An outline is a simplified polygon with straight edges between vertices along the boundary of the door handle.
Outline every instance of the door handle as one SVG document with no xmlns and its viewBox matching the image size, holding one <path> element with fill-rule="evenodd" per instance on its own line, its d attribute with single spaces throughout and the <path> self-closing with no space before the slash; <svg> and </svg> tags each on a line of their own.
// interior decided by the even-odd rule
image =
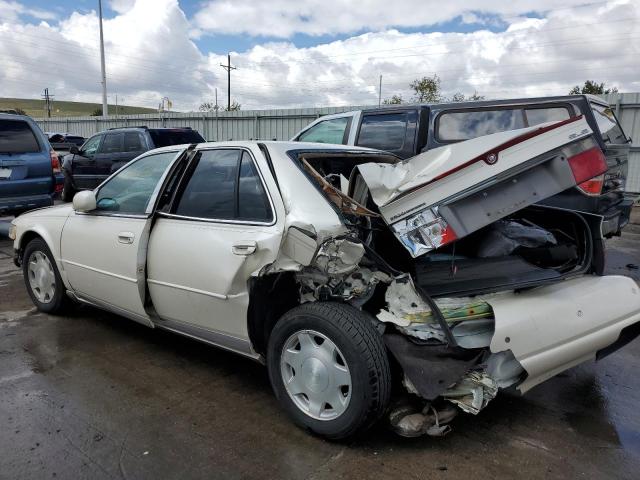
<svg viewBox="0 0 640 480">
<path fill-rule="evenodd" d="M 132 244 L 133 242 L 135 237 L 134 233 L 130 232 L 120 232 L 118 235 L 118 240 L 120 243 L 127 244 Z"/>
<path fill-rule="evenodd" d="M 244 256 L 253 254 L 257 248 L 257 243 L 254 241 L 245 241 L 241 243 L 232 246 L 232 252 L 236 255 L 240 255 Z"/>
</svg>

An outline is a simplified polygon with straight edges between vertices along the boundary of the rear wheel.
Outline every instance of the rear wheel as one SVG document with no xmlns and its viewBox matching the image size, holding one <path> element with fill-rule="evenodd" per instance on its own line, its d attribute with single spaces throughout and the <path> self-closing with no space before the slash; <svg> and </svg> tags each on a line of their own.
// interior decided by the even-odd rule
<svg viewBox="0 0 640 480">
<path fill-rule="evenodd" d="M 60 312 L 68 305 L 69 301 L 66 295 L 65 288 L 50 250 L 44 240 L 38 238 L 29 242 L 24 250 L 23 261 L 22 265 L 24 278 L 27 290 L 34 304 L 40 311 L 48 313 L 56 313 Z"/>
<path fill-rule="evenodd" d="M 380 335 L 373 326 L 371 319 L 354 307 L 337 303 L 320 302 L 304 304 L 289 311 L 278 321 L 269 339 L 267 358 L 270 379 L 276 396 L 284 408 L 298 425 L 315 433 L 330 439 L 341 439 L 351 436 L 368 428 L 380 418 L 388 406 L 391 386 L 391 379 L 388 358 Z"/>
<path fill-rule="evenodd" d="M 64 177 L 63 189 L 61 193 L 61 199 L 65 202 L 71 202 L 74 196 L 77 191 L 73 186 L 73 182 L 69 175 L 65 174 Z"/>
</svg>

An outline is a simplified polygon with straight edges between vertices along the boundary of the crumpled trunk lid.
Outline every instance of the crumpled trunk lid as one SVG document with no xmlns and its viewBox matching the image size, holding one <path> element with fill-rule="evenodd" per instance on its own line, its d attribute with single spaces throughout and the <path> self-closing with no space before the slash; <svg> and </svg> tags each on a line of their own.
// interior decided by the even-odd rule
<svg viewBox="0 0 640 480">
<path fill-rule="evenodd" d="M 583 117 L 575 117 L 562 122 L 489 135 L 432 150 L 397 164 L 365 164 L 357 167 L 384 219 L 396 236 L 414 258 L 461 238 L 513 213 L 576 185 L 585 179 L 603 173 L 607 168 L 606 161 L 594 138 L 592 131 Z"/>
</svg>

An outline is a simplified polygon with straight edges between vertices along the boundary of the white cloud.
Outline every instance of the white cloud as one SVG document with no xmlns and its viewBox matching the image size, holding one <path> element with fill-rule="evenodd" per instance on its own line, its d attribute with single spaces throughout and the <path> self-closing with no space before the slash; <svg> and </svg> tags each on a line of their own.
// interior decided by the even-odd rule
<svg viewBox="0 0 640 480">
<path fill-rule="evenodd" d="M 5 22 L 16 22 L 22 16 L 28 16 L 42 20 L 52 20 L 56 18 L 56 14 L 50 11 L 37 8 L 27 7 L 15 1 L 0 0 L 0 18 Z"/>
<path fill-rule="evenodd" d="M 382 30 L 392 27 L 418 27 L 442 23 L 463 15 L 468 19 L 470 15 L 489 13 L 500 16 L 514 16 L 534 11 L 543 12 L 558 8 L 558 0 L 509 0 L 397 0 L 391 3 L 387 0 L 364 0 L 360 1 L 346 0 L 271 0 L 267 1 L 245 0 L 207 0 L 195 16 L 195 23 L 201 30 L 215 34 L 247 34 L 253 36 L 263 36 L 288 38 L 297 33 L 315 35 L 352 33 L 364 30 Z M 587 3 L 593 4 L 593 0 L 563 0 L 562 7 L 570 7 Z"/>
<path fill-rule="evenodd" d="M 588 7 L 550 10 L 541 18 L 526 18 L 522 2 L 515 0 L 509 3 L 520 7 L 485 9 L 465 18 L 476 23 L 499 14 L 509 25 L 506 31 L 495 33 L 485 30 L 468 33 L 407 33 L 387 28 L 307 48 L 299 48 L 287 41 L 263 43 L 243 52 L 232 53 L 232 63 L 239 68 L 232 72 L 232 96 L 242 104 L 244 109 L 377 103 L 378 76 L 383 74 L 383 97 L 400 94 L 409 99 L 408 84 L 415 78 L 436 73 L 441 77 L 444 94 L 477 92 L 491 98 L 560 94 L 589 78 L 616 86 L 625 91 L 640 91 L 640 82 L 637 76 L 637 45 L 640 38 L 640 10 L 636 3 L 622 0 L 599 2 Z M 226 72 L 218 65 L 226 62 L 226 55 L 200 51 L 191 39 L 203 26 L 196 27 L 185 17 L 176 0 L 138 0 L 104 23 L 107 60 L 107 81 L 112 103 L 116 92 L 121 103 L 156 106 L 162 96 L 168 96 L 179 110 L 196 109 L 201 100 L 212 100 L 217 86 L 220 104 L 226 100 Z M 54 24 L 26 24 L 20 13 L 4 16 L 0 11 L 0 83 L 3 87 L 3 96 L 38 97 L 45 86 L 60 99 L 100 102 L 100 68 L 96 12 L 74 13 Z M 253 10 L 242 0 L 237 0 L 250 26 L 253 17 L 264 12 L 260 4 Z M 348 25 L 351 17 L 345 5 L 345 15 L 333 14 L 337 23 Z M 396 22 L 395 9 L 386 8 L 387 17 L 378 23 Z M 375 11 L 375 1 L 360 2 L 360 11 Z M 273 0 L 274 12 L 281 11 L 286 0 Z M 366 14 L 364 22 L 374 22 L 375 12 Z M 547 6 L 552 3 L 541 0 L 537 4 Z M 8 3 L 0 1 L 0 9 Z"/>
</svg>

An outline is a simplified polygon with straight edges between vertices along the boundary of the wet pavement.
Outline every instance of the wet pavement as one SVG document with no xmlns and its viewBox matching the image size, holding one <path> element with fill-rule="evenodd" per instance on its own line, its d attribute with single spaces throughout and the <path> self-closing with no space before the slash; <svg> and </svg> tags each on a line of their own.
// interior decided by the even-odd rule
<svg viewBox="0 0 640 480">
<path fill-rule="evenodd" d="M 251 361 L 165 332 L 151 330 L 116 316 L 83 306 L 62 318 L 36 313 L 26 293 L 20 272 L 12 265 L 10 242 L 0 239 L 0 479 L 215 478 L 289 478 L 296 479 L 381 478 L 405 479 L 532 478 L 638 479 L 640 468 L 640 359 L 640 339 L 602 361 L 581 365 L 533 389 L 524 397 L 504 391 L 479 416 L 461 415 L 454 420 L 452 433 L 444 438 L 403 439 L 394 435 L 381 424 L 363 438 L 338 445 L 315 438 L 294 427 L 276 405 L 264 367 Z M 626 266 L 640 264 L 640 227 L 632 226 L 621 238 L 608 241 L 608 272 L 629 275 L 640 281 L 640 272 Z"/>
</svg>

